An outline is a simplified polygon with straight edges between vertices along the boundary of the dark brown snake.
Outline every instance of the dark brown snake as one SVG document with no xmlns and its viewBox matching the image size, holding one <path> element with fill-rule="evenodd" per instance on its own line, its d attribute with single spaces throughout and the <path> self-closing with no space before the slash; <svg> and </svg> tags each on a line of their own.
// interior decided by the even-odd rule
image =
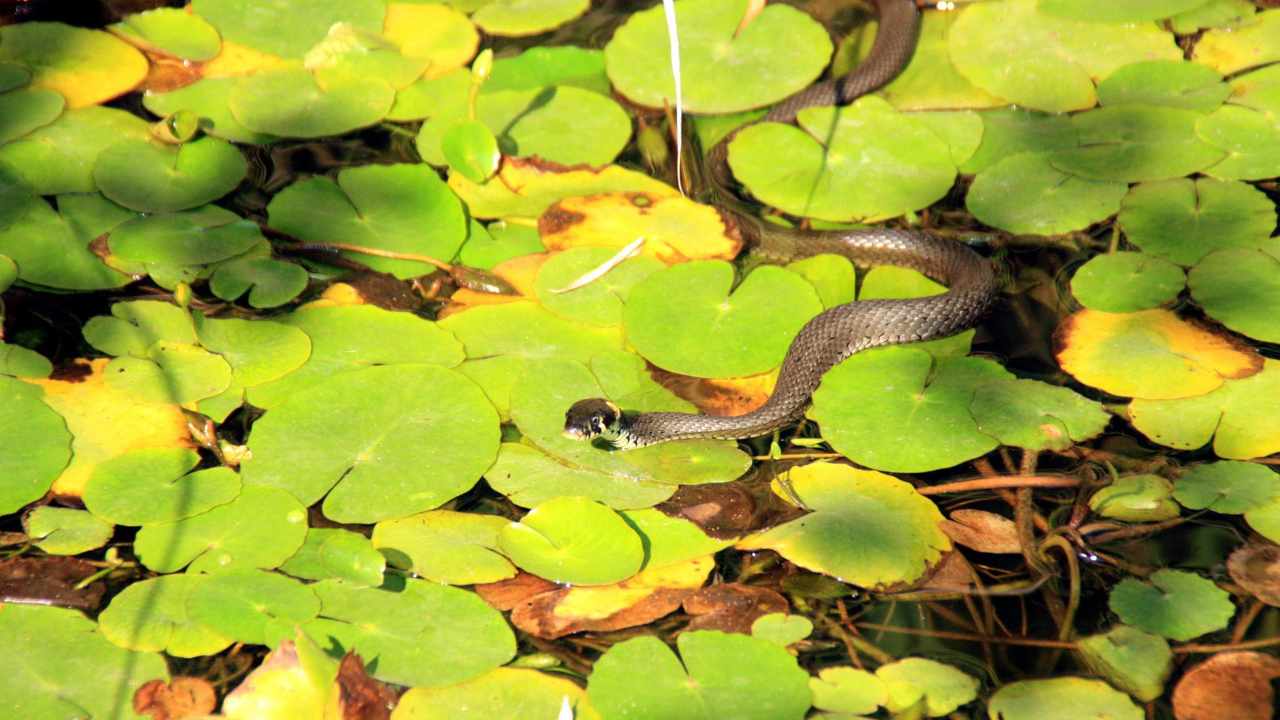
<svg viewBox="0 0 1280 720">
<path fill-rule="evenodd" d="M 734 220 L 754 254 L 778 263 L 825 253 L 841 254 L 860 266 L 891 265 L 911 268 L 949 286 L 945 294 L 915 299 L 857 301 L 832 308 L 811 319 L 791 343 L 772 394 L 761 408 L 743 415 L 725 417 L 671 412 L 628 414 L 610 401 L 598 398 L 579 401 L 566 413 L 565 434 L 582 439 L 602 437 L 622 449 L 672 440 L 694 438 L 740 439 L 765 435 L 800 419 L 825 373 L 848 356 L 868 348 L 942 338 L 975 326 L 992 304 L 997 288 L 992 265 L 967 246 L 914 231 L 884 228 L 837 231 L 796 230 L 773 225 L 755 217 L 731 191 L 727 149 L 736 131 L 716 144 L 706 157 L 711 183 L 719 196 L 715 203 Z M 899 73 L 914 52 L 920 17 L 914 0 L 875 0 L 881 23 L 871 52 L 861 64 L 845 75 L 815 84 L 774 106 L 762 120 L 792 123 L 800 110 L 815 106 L 843 105 L 884 85 Z"/>
</svg>

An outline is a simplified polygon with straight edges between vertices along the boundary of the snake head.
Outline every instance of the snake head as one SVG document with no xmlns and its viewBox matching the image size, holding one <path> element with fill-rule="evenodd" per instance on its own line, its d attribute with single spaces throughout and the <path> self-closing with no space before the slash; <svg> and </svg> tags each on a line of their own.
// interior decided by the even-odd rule
<svg viewBox="0 0 1280 720">
<path fill-rule="evenodd" d="M 622 411 L 616 404 L 604 398 L 593 398 L 575 402 L 566 413 L 563 435 L 576 440 L 588 440 L 617 432 L 622 416 Z"/>
</svg>

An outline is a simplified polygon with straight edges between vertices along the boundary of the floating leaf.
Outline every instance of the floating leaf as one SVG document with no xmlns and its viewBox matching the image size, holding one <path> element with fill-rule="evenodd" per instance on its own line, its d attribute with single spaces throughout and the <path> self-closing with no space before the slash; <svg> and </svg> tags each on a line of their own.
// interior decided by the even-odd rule
<svg viewBox="0 0 1280 720">
<path fill-rule="evenodd" d="M 386 559 L 365 536 L 352 531 L 333 528 L 309 528 L 301 548 L 280 567 L 281 571 L 292 576 L 312 580 L 337 579 L 352 587 L 377 587 L 383 584 Z"/>
<path fill-rule="evenodd" d="M 1114 313 L 1122 313 L 1148 309 L 1168 304 L 1175 300 L 1185 285 L 1186 278 L 1182 269 L 1170 262 L 1145 253 L 1133 252 L 1116 252 L 1094 256 L 1077 270 L 1071 281 L 1071 292 L 1081 304 L 1090 309 Z"/>
<path fill-rule="evenodd" d="M 1194 60 L 1205 64 L 1224 74 L 1230 74 L 1240 70 L 1274 61 L 1280 59 L 1280 10 L 1269 10 L 1257 14 L 1241 24 L 1207 32 L 1197 41 L 1193 54 Z"/>
<path fill-rule="evenodd" d="M 211 351 L 220 354 L 231 366 L 234 386 L 239 388 L 255 386 L 278 379 L 297 369 L 309 358 L 311 351 L 311 340 L 301 329 L 281 323 L 262 320 L 246 320 L 233 318 L 213 319 L 196 316 L 196 327 L 200 344 Z"/>
<path fill-rule="evenodd" d="M 1109 600 L 1109 606 L 1124 622 L 1139 629 L 1179 641 L 1187 641 L 1204 634 L 1225 628 L 1235 611 L 1229 594 L 1219 588 L 1211 581 L 1186 571 L 1163 569 L 1151 574 L 1149 583 L 1131 578 L 1124 579 L 1113 588 Z"/>
<path fill-rule="evenodd" d="M 0 147 L 0 164 L 13 172 L 37 194 L 47 195 L 77 192 L 92 192 L 97 189 L 91 174 L 98 155 L 107 147 L 124 139 L 147 139 L 148 124 L 132 114 L 114 108 L 88 107 L 63 112 L 56 120 Z"/>
<path fill-rule="evenodd" d="M 1078 642 L 1079 650 L 1087 665 L 1114 684 L 1128 692 L 1137 699 L 1144 702 L 1151 702 L 1163 693 L 1164 685 L 1172 670 L 1173 656 L 1167 642 L 1162 638 L 1125 625 L 1119 625 L 1105 633 L 1082 638 Z"/>
<path fill-rule="evenodd" d="M 199 62 L 209 60 L 216 56 L 221 48 L 221 39 L 214 27 L 199 16 L 178 8 L 162 7 L 126 16 L 121 22 L 108 27 L 111 31 L 145 50 L 167 54 L 181 59 Z"/>
<path fill-rule="evenodd" d="M 0 375 L 6 375 L 23 378 L 46 378 L 52 373 L 52 365 L 48 359 L 41 355 L 22 346 L 0 343 Z"/>
<path fill-rule="evenodd" d="M 115 527 L 82 510 L 45 505 L 36 508 L 23 518 L 24 529 L 36 547 L 51 555 L 76 555 L 102 547 L 110 540 Z"/>
<path fill-rule="evenodd" d="M 966 197 L 966 206 L 973 215 L 984 223 L 1016 233 L 1044 235 L 1053 235 L 1083 229 L 1116 213 L 1127 190 L 1124 182 L 1092 180 L 1073 176 L 1054 167 L 1047 154 L 1021 153 L 1009 156 L 983 169 L 975 178 Z"/>
<path fill-rule="evenodd" d="M 820 671 L 817 677 L 810 678 L 809 684 L 813 697 L 813 706 L 821 710 L 848 713 L 856 715 L 872 713 L 888 701 L 888 691 L 881 679 L 867 671 L 850 667 L 830 667 Z"/>
<path fill-rule="evenodd" d="M 539 301 L 550 311 L 566 319 L 602 326 L 621 325 L 623 318 L 623 307 L 631 290 L 635 285 L 663 267 L 663 263 L 648 257 L 635 257 L 622 262 L 599 278 L 581 287 L 565 292 L 557 292 L 610 259 L 615 254 L 609 248 L 581 247 L 552 255 L 539 271 L 535 285 Z"/>
<path fill-rule="evenodd" d="M 337 5 L 321 0 L 268 0 L 248 2 L 244 0 L 193 0 L 192 10 L 210 22 L 225 39 L 280 56 L 300 58 L 314 45 L 324 39 L 334 23 L 348 23 L 363 30 L 376 33 L 382 29 L 385 6 L 376 0 L 354 0 Z"/>
<path fill-rule="evenodd" d="M 538 222 L 541 239 L 549 250 L 565 250 L 583 246 L 617 248 L 625 247 L 636 238 L 644 238 L 640 253 L 668 264 L 701 259 L 734 259 L 742 246 L 742 241 L 715 208 L 696 203 L 683 196 L 651 192 L 612 192 L 584 197 L 570 197 L 560 200 L 543 212 Z"/>
<path fill-rule="evenodd" d="M 1206 255 L 1218 249 L 1241 247 L 1258 248 L 1264 245 L 1276 223 L 1276 208 L 1262 192 L 1245 183 L 1202 178 L 1184 179 L 1138 184 L 1125 196 L 1118 220 L 1129 241 L 1151 254 L 1184 265 L 1193 265 Z"/>
<path fill-rule="evenodd" d="M 220 299 L 234 301 L 247 292 L 249 305 L 256 308 L 270 308 L 282 305 L 300 294 L 307 287 L 308 277 L 306 270 L 295 264 L 267 258 L 237 259 L 220 265 L 210 278 L 210 290 Z"/>
<path fill-rule="evenodd" d="M 0 226 L 0 251 L 17 265 L 19 279 L 28 283 L 67 290 L 90 290 L 120 287 L 130 281 L 130 277 L 108 267 L 88 246 L 97 236 L 110 230 L 134 215 L 96 194 L 59 196 L 57 212 L 42 198 L 23 192 L 6 193 L 0 188 L 1 204 L 11 203 L 4 210 L 11 222 Z"/>
<path fill-rule="evenodd" d="M 1206 169 L 1205 173 L 1221 179 L 1239 179 L 1248 180 L 1270 178 L 1280 173 L 1280 127 L 1270 118 L 1261 113 L 1242 107 L 1227 105 L 1200 119 L 1196 127 L 1197 135 L 1210 145 L 1226 153 L 1223 160 Z"/>
<path fill-rule="evenodd" d="M 1217 717 L 1250 718 L 1263 719 L 1274 715 L 1276 700 L 1273 682 L 1280 674 L 1280 661 L 1273 656 L 1253 651 L 1227 651 L 1214 654 L 1204 661 L 1186 671 L 1174 689 L 1172 700 L 1175 717 L 1188 719 Z"/>
<path fill-rule="evenodd" d="M 86 341 L 96 349 L 112 355 L 146 357 L 152 346 L 161 341 L 190 345 L 196 343 L 196 333 L 191 317 L 185 310 L 171 303 L 151 300 L 139 300 L 114 303 L 111 309 L 111 316 L 94 316 L 84 326 L 82 331 Z"/>
<path fill-rule="evenodd" d="M 1207 112 L 1219 107 L 1231 94 L 1231 88 L 1222 81 L 1222 76 L 1210 68 L 1193 62 L 1160 60 L 1136 63 L 1120 68 L 1098 85 L 1097 92 L 1101 105 L 1112 106 L 1128 104 L 1165 106 Z"/>
<path fill-rule="evenodd" d="M 1204 5 L 1208 0 L 1132 0 L 1120 6 L 1113 5 L 1105 0 L 1041 0 L 1039 7 L 1042 13 L 1083 21 L 1098 23 L 1122 23 L 1163 19 L 1175 14 L 1192 10 Z"/>
<path fill-rule="evenodd" d="M 498 174 L 487 183 L 478 185 L 455 173 L 450 176 L 449 185 L 462 199 L 474 218 L 518 217 L 536 219 L 553 203 L 564 198 L 622 191 L 642 192 L 665 196 L 677 195 L 675 189 L 642 173 L 613 165 L 597 168 L 569 168 L 533 158 L 504 158 Z"/>
<path fill-rule="evenodd" d="M 94 180 L 101 192 L 114 202 L 131 209 L 146 212 L 172 212 L 196 207 L 221 197 L 234 189 L 245 175 L 247 164 L 239 151 L 231 144 L 217 138 L 202 138 L 194 142 L 172 145 L 151 141 L 125 140 L 109 146 L 99 154 L 93 173 Z"/>
<path fill-rule="evenodd" d="M 154 577 L 131 584 L 112 599 L 111 603 L 99 616 L 99 627 L 104 636 L 117 646 L 134 650 L 163 651 L 177 657 L 195 657 L 217 653 L 231 644 L 232 640 L 198 621 L 187 612 L 187 600 L 195 589 L 207 579 L 202 576 L 187 574 Z"/>
<path fill-rule="evenodd" d="M 501 158 L 496 138 L 486 125 L 481 122 L 473 120 L 456 124 L 449 128 L 440 140 L 441 150 L 451 169 L 460 173 L 472 182 L 483 183 L 497 171 Z"/>
<path fill-rule="evenodd" d="M 143 95 L 143 105 L 148 111 L 160 116 L 170 116 L 182 111 L 194 112 L 200 119 L 202 131 L 215 136 L 239 143 L 260 144 L 271 142 L 276 137 L 269 134 L 254 132 L 237 121 L 228 106 L 229 97 L 238 78 L 220 78 L 206 77 L 194 83 L 168 92 L 157 92 L 149 90 Z"/>
<path fill-rule="evenodd" d="M 930 717 L 938 717 L 948 715 L 960 707 L 976 699 L 979 684 L 977 679 L 949 665 L 925 658 L 913 657 L 882 665 L 875 672 L 877 677 L 883 681 L 888 692 L 887 709 L 893 713 L 906 711 L 923 701 L 925 714 Z"/>
<path fill-rule="evenodd" d="M 1245 515 L 1246 522 L 1261 535 L 1271 541 L 1280 543 L 1280 502 L 1274 502 L 1251 511 Z"/>
<path fill-rule="evenodd" d="M 1059 677 L 1050 679 L 1017 681 L 1000 687 L 988 701 L 988 714 L 1001 720 L 1078 720 L 1083 717 L 1105 718 L 1109 720 L 1143 720 L 1145 713 L 1125 695 L 1100 680 L 1075 677 Z"/>
<path fill-rule="evenodd" d="M 247 128 L 255 132 L 286 137 L 312 138 L 340 134 L 375 123 L 387 114 L 394 100 L 395 90 L 383 80 L 343 78 L 335 79 L 322 88 L 312 74 L 300 68 L 262 72 L 239 80 L 230 92 L 229 105 L 236 120 Z"/>
<path fill-rule="evenodd" d="M 577 585 L 602 585 L 621 581 L 635 574 L 641 567 L 644 555 L 640 537 L 610 508 L 587 498 L 579 497 L 562 497 L 538 505 L 519 521 L 506 525 L 499 534 L 498 543 L 504 553 L 523 569 L 552 581 Z"/>
<path fill-rule="evenodd" d="M 62 114 L 66 103 L 64 98 L 55 91 L 41 89 L 18 89 L 0 94 L 0 145 L 16 140 L 31 132 L 52 122 Z"/>
<path fill-rule="evenodd" d="M 1280 247 L 1272 246 L 1264 250 L 1230 249 L 1213 252 L 1200 261 L 1190 272 L 1188 278 L 1192 296 L 1204 309 L 1206 313 L 1229 328 L 1255 339 L 1267 342 L 1280 342 Z"/>
<path fill-rule="evenodd" d="M 978 386 L 970 406 L 970 411 L 980 432 L 993 436 L 1003 445 L 1020 447 L 1030 450 L 1064 450 L 1079 442 L 1095 437 L 1107 427 L 1110 417 L 1097 402 L 1085 398 L 1069 389 L 1031 380 L 1003 379 Z"/>
<path fill-rule="evenodd" d="M 113 256 L 127 262 L 180 266 L 208 264 L 243 254 L 264 240 L 257 225 L 217 206 L 208 205 L 191 210 L 170 214 L 154 214 L 128 221 L 111 230 L 109 245 Z"/>
<path fill-rule="evenodd" d="M 922 12 L 920 31 L 909 63 L 892 81 L 878 92 L 895 107 L 902 110 L 927 110 L 965 108 L 982 108 L 1006 105 L 1006 101 L 993 96 L 972 84 L 957 71 L 950 58 L 948 37 L 951 29 L 960 14 L 956 12 Z M 871 44 L 863 37 L 850 35 L 837 52 L 836 67 L 844 56 L 844 44 L 859 39 L 859 55 L 869 52 Z M 837 68 L 831 74 L 840 76 L 845 70 Z M 879 26 L 868 24 L 867 28 Z"/>
<path fill-rule="evenodd" d="M 1174 487 L 1174 496 L 1181 505 L 1193 509 L 1206 509 L 1225 514 L 1241 514 L 1271 503 L 1280 499 L 1280 476 L 1263 465 L 1233 461 L 1196 464 L 1176 480 Z"/>
<path fill-rule="evenodd" d="M 95 515 L 112 523 L 126 525 L 141 525 L 158 522 L 171 522 L 201 514 L 215 507 L 232 501 L 240 494 L 241 484 L 238 475 L 230 468 L 220 467 L 191 472 L 200 460 L 194 451 L 178 448 L 153 448 L 133 451 L 102 463 L 90 478 L 83 492 L 84 505 Z"/>
<path fill-rule="evenodd" d="M 354 688 L 339 686 L 339 662 L 325 654 L 318 644 L 299 630 L 291 639 L 284 640 L 264 658 L 261 664 L 248 674 L 238 687 L 223 699 L 223 715 L 229 720 L 253 720 L 264 717 L 339 717 L 343 711 L 342 695 Z M 358 701 L 351 704 L 359 706 Z"/>
<path fill-rule="evenodd" d="M 0 28 L 0 62 L 13 62 L 31 69 L 30 87 L 56 91 L 66 98 L 68 108 L 82 108 L 103 103 L 131 90 L 143 80 L 148 70 L 148 62 L 137 50 L 106 32 L 75 27 L 56 22 L 24 22 Z"/>
<path fill-rule="evenodd" d="M 1090 509 L 1104 517 L 1131 522 L 1151 522 L 1172 519 L 1180 514 L 1179 505 L 1172 500 L 1173 484 L 1158 475 L 1145 474 L 1121 477 L 1094 493 L 1089 500 Z"/>
<path fill-rule="evenodd" d="M 680 6 L 678 27 L 684 108 L 693 113 L 727 113 L 768 105 L 806 87 L 823 71 L 833 49 L 824 28 L 800 10 L 781 5 L 767 6 L 743 26 L 749 0 L 684 0 Z M 675 105 L 674 78 L 669 64 L 670 46 L 663 10 L 656 6 L 634 14 L 615 32 L 604 53 L 609 77 L 619 93 L 636 104 L 658 108 Z M 730 67 L 741 82 L 725 83 L 724 69 Z"/>
<path fill-rule="evenodd" d="M 459 259 L 466 266 L 484 269 L 491 269 L 504 262 L 514 258 L 542 252 L 545 250 L 536 228 L 511 224 L 501 221 L 491 223 L 486 227 L 472 219 L 467 240 L 457 255 Z"/>
<path fill-rule="evenodd" d="M 799 566 L 832 575 L 841 580 L 869 588 L 914 581 L 950 547 L 950 542 L 937 526 L 943 518 L 935 506 L 905 482 L 881 473 L 818 461 L 788 472 L 789 492 L 774 489 L 781 495 L 798 498 L 811 513 L 739 541 L 737 548 L 745 550 L 771 548 Z"/>
<path fill-rule="evenodd" d="M 63 471 L 71 457 L 72 435 L 56 412 L 43 402 L 45 393 L 39 388 L 20 380 L 0 376 L 0 445 L 9 449 L 0 455 L 0 505 L 0 513 L 12 513 L 43 496 Z"/>
<path fill-rule="evenodd" d="M 251 644 L 274 646 L 283 640 L 293 636 L 295 627 L 314 619 L 320 611 L 320 600 L 308 587 L 284 575 L 253 569 L 241 569 L 210 574 L 192 588 L 186 600 L 187 611 L 192 619 L 236 641 Z"/>
<path fill-rule="evenodd" d="M 1077 131 L 1079 146 L 1056 151 L 1050 155 L 1052 164 L 1061 171 L 1091 179 L 1126 182 L 1158 180 L 1186 175 L 1212 166 L 1224 157 L 1223 151 L 1197 136 L 1197 122 L 1206 116 L 1194 111 L 1171 107 L 1123 105 L 1102 108 L 1072 116 L 1072 122 Z"/>
<path fill-rule="evenodd" d="M 533 716 L 550 718 L 556 717 L 563 707 L 570 707 L 576 720 L 599 720 L 600 716 L 587 701 L 585 691 L 569 680 L 529 669 L 515 668 L 496 668 L 486 674 L 465 682 L 442 688 L 413 688 L 403 695 L 391 716 L 395 720 L 480 720 L 497 717 Z"/>
<path fill-rule="evenodd" d="M 669 498 L 678 486 L 661 480 L 677 480 L 674 474 L 669 478 L 663 474 L 656 480 L 641 478 L 607 467 L 601 469 L 586 461 L 568 466 L 562 459 L 534 447 L 517 443 L 504 443 L 494 464 L 484 475 L 491 487 L 519 506 L 532 507 L 557 497 L 568 495 L 586 496 L 617 509 L 651 507 Z"/>
<path fill-rule="evenodd" d="M 198 347 L 161 340 L 150 347 L 144 357 L 119 357 L 111 361 L 106 368 L 107 382 L 115 388 L 129 393 L 134 401 L 140 400 L 152 403 L 186 404 L 218 395 L 231 385 L 232 375 L 231 368 L 223 358 Z"/>
<path fill-rule="evenodd" d="M 1170 25 L 1176 34 L 1192 34 L 1201 29 L 1235 26 L 1255 14 L 1258 9 L 1250 0 L 1211 0 L 1197 8 L 1170 17 Z"/>
<path fill-rule="evenodd" d="M 435 510 L 395 520 L 383 520 L 374 527 L 372 545 L 382 551 L 394 566 L 411 571 L 416 575 L 435 582 L 457 585 L 495 582 L 515 575 L 515 568 L 498 550 L 499 533 L 508 521 L 502 517 L 444 510 Z"/>
<path fill-rule="evenodd" d="M 1280 546 L 1271 544 L 1249 543 L 1232 552 L 1227 561 L 1227 569 L 1232 579 L 1260 601 L 1274 607 L 1280 605 Z"/>
<path fill-rule="evenodd" d="M 752 636 L 772 641 L 784 647 L 802 641 L 809 636 L 813 629 L 813 623 L 803 616 L 778 613 L 772 613 L 760 617 L 752 624 L 751 631 Z"/>
<path fill-rule="evenodd" d="M 587 11 L 590 5 L 589 0 L 540 0 L 534 3 L 523 0 L 491 0 L 482 5 L 472 16 L 472 20 L 488 34 L 498 36 L 523 36 L 534 35 L 554 29 L 580 16 Z"/>
<path fill-rule="evenodd" d="M 1046 153 L 1058 149 L 1077 146 L 1076 131 L 1068 116 L 1052 115 L 1012 108 L 990 110 L 978 113 L 983 123 L 981 142 L 970 158 L 959 165 L 962 173 L 978 173 L 1004 159 L 1022 153 Z"/>
<path fill-rule="evenodd" d="M 465 65 L 475 53 L 479 40 L 476 29 L 463 13 L 441 4 L 393 2 L 387 4 L 383 32 L 386 38 L 400 47 L 400 52 L 408 57 L 429 59 L 430 63 L 425 73 L 426 78 L 435 78 Z"/>
</svg>

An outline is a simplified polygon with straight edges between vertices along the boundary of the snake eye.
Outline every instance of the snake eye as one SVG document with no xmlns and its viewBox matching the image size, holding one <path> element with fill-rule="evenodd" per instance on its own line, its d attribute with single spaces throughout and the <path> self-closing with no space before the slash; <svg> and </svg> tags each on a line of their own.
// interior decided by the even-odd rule
<svg viewBox="0 0 1280 720">
<path fill-rule="evenodd" d="M 607 432 L 621 417 L 621 410 L 613 403 L 603 398 L 594 398 L 577 402 L 566 412 L 564 434 L 568 437 L 579 440 L 597 437 Z"/>
</svg>

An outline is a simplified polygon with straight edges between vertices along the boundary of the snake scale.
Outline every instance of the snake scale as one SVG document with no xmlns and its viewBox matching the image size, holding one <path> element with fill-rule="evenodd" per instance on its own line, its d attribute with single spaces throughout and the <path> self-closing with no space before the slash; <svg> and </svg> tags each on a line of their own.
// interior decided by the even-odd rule
<svg viewBox="0 0 1280 720">
<path fill-rule="evenodd" d="M 772 394 L 762 407 L 740 416 L 718 416 L 671 412 L 627 413 L 609 400 L 598 398 L 577 401 L 566 414 L 565 435 L 581 439 L 600 437 L 619 448 L 633 448 L 671 440 L 694 438 L 740 439 L 765 435 L 800 419 L 825 373 L 850 355 L 870 348 L 946 337 L 977 325 L 996 296 L 996 280 L 991 264 L 965 245 L 915 231 L 885 228 L 833 231 L 798 230 L 767 223 L 754 215 L 728 188 L 731 182 L 727 149 L 736 132 L 718 142 L 707 155 L 707 169 L 718 207 L 735 222 L 752 252 L 769 261 L 783 262 L 824 253 L 841 254 L 860 266 L 895 265 L 916 270 L 950 287 L 945 294 L 915 299 L 856 301 L 829 309 L 811 319 L 791 343 Z M 914 50 L 921 16 L 913 0 L 875 0 L 880 22 L 872 50 L 863 62 L 843 76 L 816 83 L 774 106 L 761 120 L 791 123 L 804 107 L 846 104 L 892 80 L 908 62 Z"/>
</svg>

